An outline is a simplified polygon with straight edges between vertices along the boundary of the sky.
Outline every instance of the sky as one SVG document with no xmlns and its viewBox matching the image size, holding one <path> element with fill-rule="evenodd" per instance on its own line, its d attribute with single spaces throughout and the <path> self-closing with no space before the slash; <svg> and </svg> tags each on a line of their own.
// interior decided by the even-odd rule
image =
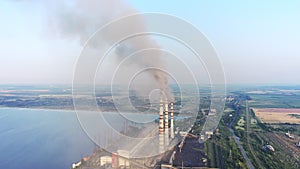
<svg viewBox="0 0 300 169">
<path fill-rule="evenodd" d="M 261 83 L 300 84 L 300 31 L 300 1 L 259 0 L 239 1 L 207 1 L 151 0 L 153 1 L 128 0 L 126 3 L 137 11 L 142 12 L 155 12 L 169 14 L 176 16 L 185 20 L 193 25 L 204 34 L 215 48 L 217 52 L 224 69 L 227 83 L 232 84 L 257 84 Z M 52 2 L 49 0 L 42 1 L 33 0 L 4 0 L 0 2 L 0 20 L 1 24 L 0 31 L 0 84 L 45 84 L 71 83 L 76 60 L 82 49 L 82 45 L 78 38 L 64 37 L 51 30 L 51 19 L 54 14 L 48 5 Z M 59 8 L 55 10 L 65 10 Z M 71 0 L 67 3 L 73 3 Z"/>
</svg>

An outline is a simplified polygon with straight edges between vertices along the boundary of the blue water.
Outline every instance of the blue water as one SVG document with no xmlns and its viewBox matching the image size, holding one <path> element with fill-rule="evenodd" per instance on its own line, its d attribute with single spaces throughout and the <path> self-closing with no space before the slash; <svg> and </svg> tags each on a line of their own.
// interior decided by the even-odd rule
<svg viewBox="0 0 300 169">
<path fill-rule="evenodd" d="M 75 112 L 70 111 L 48 110 L 18 109 L 16 108 L 0 108 L 0 169 L 69 169 L 72 163 L 91 153 L 95 147 L 93 143 L 90 141 L 81 128 L 77 120 Z"/>
<path fill-rule="evenodd" d="M 13 108 L 0 108 L 0 169 L 67 169 L 71 168 L 72 163 L 79 161 L 83 157 L 91 154 L 96 146 L 88 137 L 84 132 L 79 123 L 75 111 L 51 110 L 25 109 Z M 123 130 L 126 118 L 136 121 L 149 122 L 158 118 L 158 114 L 147 114 L 149 115 L 132 113 L 123 114 L 104 112 L 103 116 L 108 124 L 117 131 Z M 91 136 L 95 136 L 99 135 L 100 140 L 103 143 L 108 140 L 103 136 L 107 135 L 105 128 L 104 121 L 99 120 L 99 113 L 95 112 L 85 112 L 84 118 L 81 120 L 89 130 Z M 175 119 L 181 119 L 181 117 L 175 117 Z M 137 128 L 138 124 L 134 123 Z"/>
</svg>

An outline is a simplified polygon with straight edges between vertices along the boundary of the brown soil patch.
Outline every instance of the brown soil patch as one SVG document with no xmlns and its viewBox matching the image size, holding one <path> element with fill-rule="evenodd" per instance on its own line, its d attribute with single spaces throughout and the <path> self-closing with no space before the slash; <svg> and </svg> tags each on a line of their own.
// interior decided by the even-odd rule
<svg viewBox="0 0 300 169">
<path fill-rule="evenodd" d="M 253 110 L 255 114 L 263 123 L 276 124 L 285 123 L 296 124 L 300 124 L 300 118 L 297 118 L 290 115 L 294 114 L 292 115 L 299 115 L 300 117 L 300 109 L 294 109 L 276 108 L 259 108 L 257 109 L 253 109 Z"/>
</svg>

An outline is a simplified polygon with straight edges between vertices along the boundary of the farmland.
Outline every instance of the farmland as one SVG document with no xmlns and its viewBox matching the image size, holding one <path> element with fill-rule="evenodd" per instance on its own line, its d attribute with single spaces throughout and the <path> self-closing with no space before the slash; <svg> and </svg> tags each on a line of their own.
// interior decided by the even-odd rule
<svg viewBox="0 0 300 169">
<path fill-rule="evenodd" d="M 300 86 L 246 86 L 243 88 L 236 89 L 231 89 L 231 92 L 235 97 L 236 102 L 230 106 L 235 110 L 227 116 L 228 113 L 224 112 L 224 115 L 219 126 L 221 127 L 222 121 L 236 117 L 233 121 L 233 129 L 252 164 L 254 168 L 299 168 L 300 164 L 300 149 L 296 145 L 300 140 Z M 263 149 L 264 145 L 271 145 L 275 150 L 274 152 Z M 229 164 L 230 168 L 238 168 L 237 166 L 233 167 L 235 164 Z M 290 132 L 291 138 L 286 135 Z M 224 141 L 221 139 L 216 141 L 219 142 Z M 221 151 L 226 152 L 225 147 Z M 235 156 L 240 152 L 234 152 Z M 236 103 L 239 99 L 240 103 Z M 220 133 L 224 134 L 224 130 Z M 248 166 L 244 166 L 245 169 Z"/>
<path fill-rule="evenodd" d="M 299 119 L 300 113 L 300 109 L 279 108 L 278 108 L 260 108 L 256 109 L 253 109 L 253 110 L 255 114 L 261 121 L 261 122 L 271 124 L 281 124 L 285 123 L 294 124 L 300 124 L 300 117 Z"/>
</svg>

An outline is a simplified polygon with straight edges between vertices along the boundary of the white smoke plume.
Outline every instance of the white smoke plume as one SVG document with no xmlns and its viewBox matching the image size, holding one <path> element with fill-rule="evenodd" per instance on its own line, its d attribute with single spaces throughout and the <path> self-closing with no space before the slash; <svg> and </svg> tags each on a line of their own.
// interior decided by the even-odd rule
<svg viewBox="0 0 300 169">
<path fill-rule="evenodd" d="M 131 7 L 126 1 L 120 0 L 68 0 L 62 1 L 57 0 L 57 1 L 45 1 L 48 17 L 49 29 L 56 33 L 58 33 L 62 38 L 75 39 L 80 41 L 81 45 L 84 45 L 93 34 L 104 25 L 118 18 L 138 13 L 138 11 Z M 119 44 L 115 51 L 119 58 L 122 59 L 132 52 L 150 48 L 159 49 L 155 52 L 146 54 L 135 60 L 133 64 L 141 68 L 145 67 L 149 67 L 165 68 L 166 64 L 164 60 L 161 52 L 159 52 L 160 47 L 157 42 L 147 35 L 129 39 Z M 169 81 L 167 75 L 161 71 L 157 70 L 151 70 L 148 74 L 156 84 L 165 94 L 171 101 L 173 97 L 169 88 Z M 144 19 L 136 16 L 136 18 L 117 30 L 109 30 L 115 32 L 116 37 L 120 31 L 133 34 L 137 32 L 146 32 L 147 30 Z M 111 36 L 106 38 L 104 34 L 100 40 L 109 44 Z"/>
</svg>

